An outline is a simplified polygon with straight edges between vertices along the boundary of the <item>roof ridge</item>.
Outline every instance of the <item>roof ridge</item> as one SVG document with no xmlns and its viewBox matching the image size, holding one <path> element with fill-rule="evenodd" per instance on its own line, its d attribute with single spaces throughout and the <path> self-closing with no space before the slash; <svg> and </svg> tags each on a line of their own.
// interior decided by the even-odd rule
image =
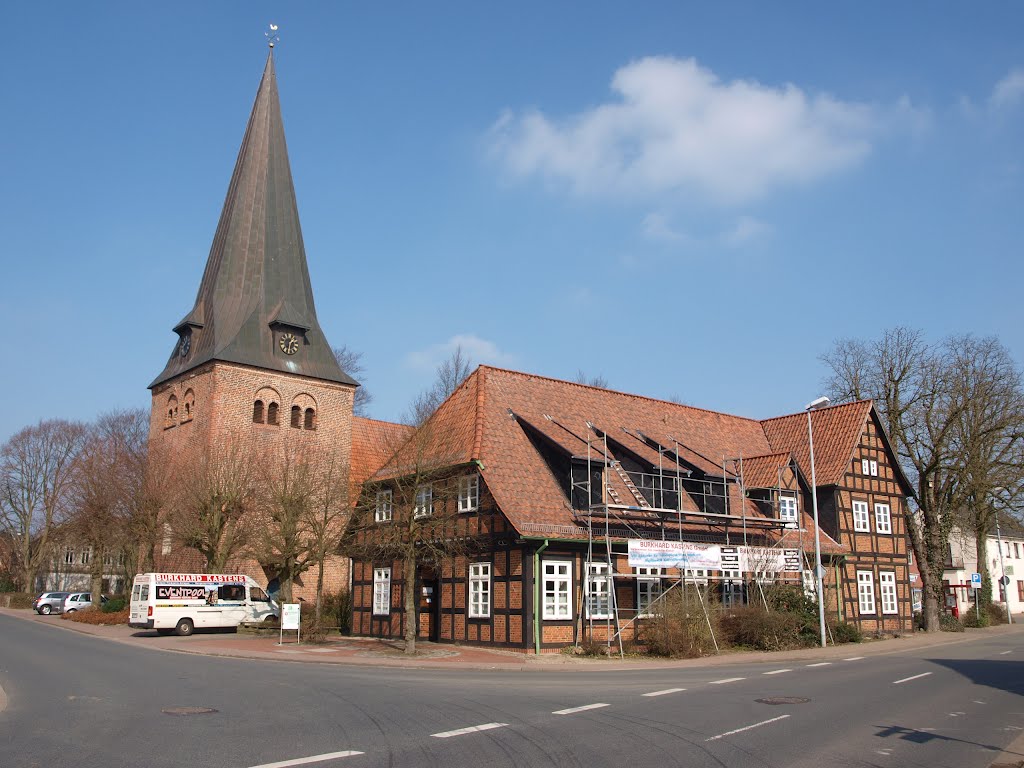
<svg viewBox="0 0 1024 768">
<path fill-rule="evenodd" d="M 839 403 L 822 408 L 815 409 L 815 413 L 822 413 L 837 409 L 866 404 L 873 404 L 873 399 L 867 398 L 843 403 Z M 762 423 L 799 416 L 803 416 L 806 412 L 806 410 L 804 410 L 758 420 Z"/>
<path fill-rule="evenodd" d="M 386 420 L 356 415 L 353 415 L 353 420 L 359 420 L 384 424 L 409 428 L 413 426 L 399 422 L 394 422 Z"/>
<path fill-rule="evenodd" d="M 483 417 L 485 402 L 485 393 L 484 384 L 486 380 L 486 376 L 478 375 L 476 381 L 476 388 L 477 386 L 474 420 L 474 434 L 471 459 L 481 459 L 483 435 Z M 481 366 L 476 370 L 479 375 Z"/>
<path fill-rule="evenodd" d="M 644 401 L 663 404 L 679 408 L 733 418 L 760 424 L 759 419 L 675 402 L 668 400 L 646 396 L 605 387 L 598 387 L 535 373 L 531 373 L 481 364 L 477 368 L 487 368 L 493 371 L 525 377 L 541 379 L 555 383 L 566 384 L 577 387 L 619 395 Z"/>
</svg>

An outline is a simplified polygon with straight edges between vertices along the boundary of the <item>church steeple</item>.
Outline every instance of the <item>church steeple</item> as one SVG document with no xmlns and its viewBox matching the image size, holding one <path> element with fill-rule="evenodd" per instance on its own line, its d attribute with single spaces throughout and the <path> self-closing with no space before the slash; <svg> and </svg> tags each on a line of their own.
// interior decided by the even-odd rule
<svg viewBox="0 0 1024 768">
<path fill-rule="evenodd" d="M 304 249 L 280 109 L 272 51 L 268 59 L 244 136 L 194 307 L 174 328 L 179 337 L 167 365 L 150 388 L 213 360 L 230 362 L 347 384 L 357 384 L 340 369 L 317 319 Z"/>
</svg>

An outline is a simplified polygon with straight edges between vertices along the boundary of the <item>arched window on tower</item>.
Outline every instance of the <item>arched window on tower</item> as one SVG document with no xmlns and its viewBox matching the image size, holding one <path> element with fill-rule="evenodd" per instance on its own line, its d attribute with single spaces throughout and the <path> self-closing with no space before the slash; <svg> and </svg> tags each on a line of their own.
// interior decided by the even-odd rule
<svg viewBox="0 0 1024 768">
<path fill-rule="evenodd" d="M 177 424 L 178 406 L 178 401 L 176 396 L 172 394 L 168 399 L 166 408 L 165 423 L 165 428 L 171 428 Z"/>
<path fill-rule="evenodd" d="M 254 403 L 253 410 L 253 418 L 252 416 L 253 423 L 264 423 L 264 404 L 262 400 L 257 399 Z"/>
<path fill-rule="evenodd" d="M 277 402 L 270 402 L 270 403 L 267 409 L 267 423 L 275 426 L 279 424 L 279 406 Z"/>
<path fill-rule="evenodd" d="M 314 408 L 307 408 L 304 412 L 304 429 L 309 430 L 316 430 L 315 413 Z"/>
<path fill-rule="evenodd" d="M 182 422 L 187 422 L 192 420 L 195 414 L 195 395 L 193 389 L 188 389 L 183 396 L 183 407 Z"/>
<path fill-rule="evenodd" d="M 291 409 L 291 417 L 290 426 L 294 428 L 301 428 L 302 408 L 297 405 L 293 405 Z"/>
</svg>

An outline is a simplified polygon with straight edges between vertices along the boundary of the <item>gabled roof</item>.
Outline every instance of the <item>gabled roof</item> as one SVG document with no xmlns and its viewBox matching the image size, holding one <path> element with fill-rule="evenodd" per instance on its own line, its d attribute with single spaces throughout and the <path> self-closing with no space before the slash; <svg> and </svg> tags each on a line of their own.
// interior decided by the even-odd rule
<svg viewBox="0 0 1024 768">
<path fill-rule="evenodd" d="M 839 485 L 849 467 L 872 408 L 870 399 L 810 411 L 814 440 L 815 466 L 815 478 L 819 486 Z M 810 458 L 807 413 L 803 412 L 765 420 L 761 423 L 774 450 L 791 452 L 801 467 L 810 475 Z"/>
<path fill-rule="evenodd" d="M 789 452 L 780 452 L 761 456 L 743 457 L 742 462 L 742 477 L 744 486 L 748 488 L 774 488 L 778 486 L 781 475 L 794 459 Z"/>
<path fill-rule="evenodd" d="M 180 336 L 162 373 L 151 383 L 150 388 L 215 359 L 353 385 L 357 383 L 341 371 L 317 320 L 286 146 L 273 58 L 269 55 L 244 136 L 194 306 L 174 329 Z M 306 337 L 298 353 L 287 357 L 276 349 L 273 326 L 295 329 Z"/>
<path fill-rule="evenodd" d="M 352 423 L 352 444 L 350 464 L 350 482 L 356 494 L 363 483 L 391 458 L 394 453 L 412 434 L 413 428 L 406 425 L 355 416 Z"/>
</svg>

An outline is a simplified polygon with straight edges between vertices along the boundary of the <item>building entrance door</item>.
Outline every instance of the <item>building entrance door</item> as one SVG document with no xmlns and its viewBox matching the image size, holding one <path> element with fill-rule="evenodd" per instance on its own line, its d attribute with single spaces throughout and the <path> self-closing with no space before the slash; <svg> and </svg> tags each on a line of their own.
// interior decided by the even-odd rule
<svg viewBox="0 0 1024 768">
<path fill-rule="evenodd" d="M 419 638 L 434 642 L 438 640 L 439 623 L 438 618 L 438 609 L 440 597 L 437 578 L 424 576 L 420 581 L 419 610 L 418 618 L 419 622 L 418 633 Z"/>
</svg>

